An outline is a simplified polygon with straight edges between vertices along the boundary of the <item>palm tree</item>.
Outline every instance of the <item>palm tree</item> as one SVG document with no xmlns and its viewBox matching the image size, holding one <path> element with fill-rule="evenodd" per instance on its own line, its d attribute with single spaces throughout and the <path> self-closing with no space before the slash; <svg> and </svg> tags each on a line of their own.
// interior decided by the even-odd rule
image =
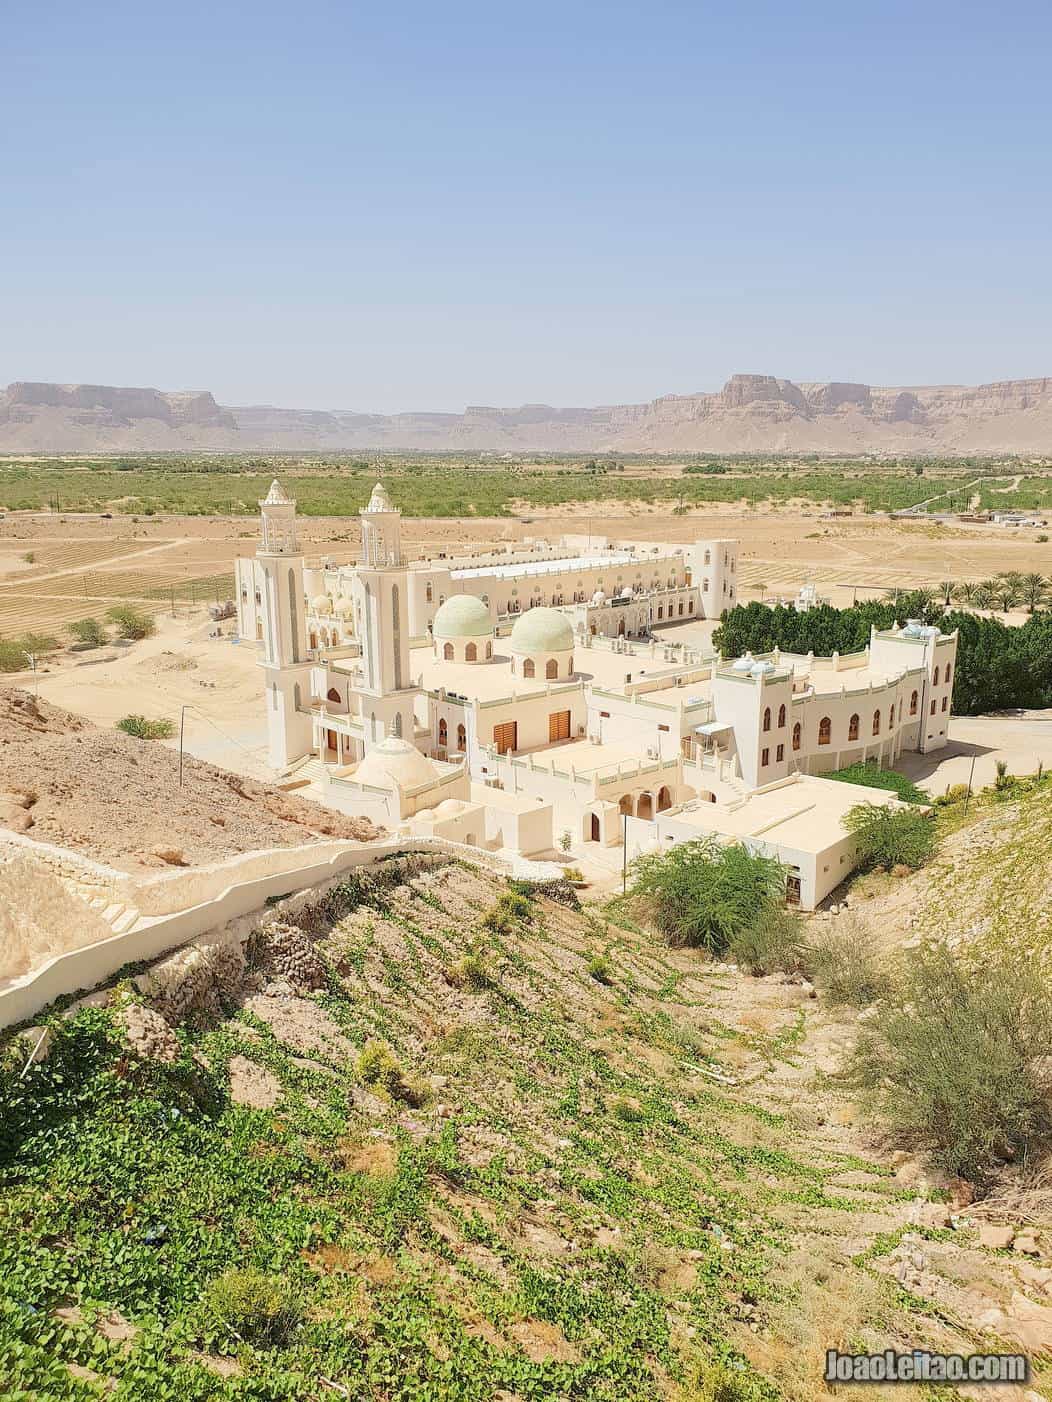
<svg viewBox="0 0 1052 1402">
<path fill-rule="evenodd" d="M 768 588 L 767 584 L 763 582 L 759 582 L 754 586 L 759 593 L 761 601 L 762 600 Z"/>
<path fill-rule="evenodd" d="M 966 581 L 956 586 L 955 593 L 958 600 L 963 603 L 968 604 L 974 604 L 976 592 L 979 587 L 977 583 L 973 581 Z"/>
<path fill-rule="evenodd" d="M 941 595 L 945 607 L 948 608 L 957 589 L 957 585 L 955 581 L 949 580 L 940 581 L 937 587 L 937 592 Z"/>
<path fill-rule="evenodd" d="M 1048 581 L 1040 573 L 1029 573 L 1021 576 L 1020 589 L 1020 597 L 1030 613 L 1046 601 L 1048 593 Z"/>
<path fill-rule="evenodd" d="M 1014 585 L 1006 580 L 1001 582 L 993 595 L 1005 614 L 1020 603 L 1020 590 Z"/>
<path fill-rule="evenodd" d="M 989 609 L 994 601 L 994 584 L 990 581 L 983 581 L 973 586 L 972 604 L 979 609 Z"/>
</svg>

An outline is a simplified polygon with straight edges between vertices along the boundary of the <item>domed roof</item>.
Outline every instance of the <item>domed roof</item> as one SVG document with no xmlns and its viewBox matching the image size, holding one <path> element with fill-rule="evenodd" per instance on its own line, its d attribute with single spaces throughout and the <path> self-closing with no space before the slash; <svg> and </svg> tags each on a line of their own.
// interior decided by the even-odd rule
<svg viewBox="0 0 1052 1402">
<path fill-rule="evenodd" d="M 449 798 L 442 801 L 438 804 L 436 811 L 439 815 L 447 816 L 459 813 L 467 806 L 462 800 Z"/>
<path fill-rule="evenodd" d="M 731 670 L 735 672 L 744 673 L 751 672 L 754 664 L 754 660 L 750 653 L 746 653 L 735 661 L 732 665 Z"/>
<path fill-rule="evenodd" d="M 455 594 L 446 600 L 436 612 L 433 624 L 433 635 L 440 638 L 465 638 L 487 636 L 492 633 L 493 627 L 488 608 L 476 597 L 464 594 Z"/>
<path fill-rule="evenodd" d="M 349 618 L 353 616 L 353 604 L 351 600 L 345 598 L 339 600 L 335 606 L 335 612 L 338 617 L 344 619 Z"/>
<path fill-rule="evenodd" d="M 775 668 L 772 662 L 766 660 L 762 660 L 755 663 L 750 670 L 750 675 L 756 677 L 769 674 L 774 672 Z"/>
<path fill-rule="evenodd" d="M 395 508 L 385 487 L 378 481 L 375 485 L 369 501 L 365 509 L 368 512 L 393 512 Z"/>
<path fill-rule="evenodd" d="M 510 637 L 510 648 L 513 654 L 545 654 L 572 650 L 574 643 L 572 626 L 566 615 L 554 608 L 539 606 L 530 609 L 519 617 L 513 627 Z"/>
<path fill-rule="evenodd" d="M 314 597 L 311 601 L 311 608 L 316 613 L 330 613 L 332 610 L 332 600 L 328 594 L 322 594 Z"/>
<path fill-rule="evenodd" d="M 389 735 L 363 759 L 354 772 L 351 782 L 389 789 L 393 787 L 411 788 L 434 781 L 438 772 L 432 762 L 404 738 Z"/>
</svg>

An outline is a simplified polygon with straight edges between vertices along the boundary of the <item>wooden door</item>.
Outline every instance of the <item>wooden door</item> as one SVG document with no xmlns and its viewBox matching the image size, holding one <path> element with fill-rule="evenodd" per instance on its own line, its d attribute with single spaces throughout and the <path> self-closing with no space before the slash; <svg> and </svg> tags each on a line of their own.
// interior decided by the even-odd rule
<svg viewBox="0 0 1052 1402">
<path fill-rule="evenodd" d="M 570 735 L 570 724 L 571 714 L 569 710 L 551 713 L 549 717 L 549 741 L 554 742 L 569 739 Z"/>
<path fill-rule="evenodd" d="M 517 749 L 517 722 L 510 721 L 494 726 L 493 735 L 494 745 L 500 755 Z"/>
</svg>

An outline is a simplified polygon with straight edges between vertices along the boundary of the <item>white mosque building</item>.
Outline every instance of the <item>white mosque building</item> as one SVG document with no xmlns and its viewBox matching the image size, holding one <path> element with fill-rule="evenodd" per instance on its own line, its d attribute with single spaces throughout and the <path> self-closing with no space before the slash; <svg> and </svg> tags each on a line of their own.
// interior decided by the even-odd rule
<svg viewBox="0 0 1052 1402">
<path fill-rule="evenodd" d="M 865 760 L 891 766 L 903 750 L 931 751 L 946 743 L 957 636 L 917 624 L 874 634 L 863 653 L 825 658 L 778 653 L 724 662 L 705 645 L 698 622 L 718 616 L 736 601 L 737 541 L 660 545 L 568 538 L 472 557 L 407 561 L 402 554 L 399 513 L 379 483 L 362 513 L 362 558 L 353 566 L 306 560 L 297 541 L 295 506 L 275 481 L 262 505 L 262 542 L 254 557 L 237 560 L 238 632 L 259 647 L 272 768 L 330 807 L 371 817 L 393 831 L 441 837 L 529 857 L 569 848 L 572 860 L 627 845 L 630 853 L 712 833 L 773 854 L 787 865 L 787 897 L 810 909 L 853 868 L 853 847 L 841 818 L 858 801 L 890 802 L 887 792 L 823 780 L 823 773 Z"/>
</svg>

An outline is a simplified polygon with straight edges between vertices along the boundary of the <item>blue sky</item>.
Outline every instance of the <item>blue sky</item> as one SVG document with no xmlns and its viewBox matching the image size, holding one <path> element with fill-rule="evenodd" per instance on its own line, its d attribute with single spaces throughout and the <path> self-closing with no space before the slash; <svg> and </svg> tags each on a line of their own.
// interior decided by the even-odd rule
<svg viewBox="0 0 1052 1402">
<path fill-rule="evenodd" d="M 736 3 L 447 3 L 151 4 L 57 0 L 4 13 L 0 142 L 0 377 L 211 389 L 222 402 L 389 411 L 531 401 L 591 405 L 717 388 L 733 371 L 904 384 L 1052 375 L 1051 7 L 1046 3 Z"/>
</svg>

